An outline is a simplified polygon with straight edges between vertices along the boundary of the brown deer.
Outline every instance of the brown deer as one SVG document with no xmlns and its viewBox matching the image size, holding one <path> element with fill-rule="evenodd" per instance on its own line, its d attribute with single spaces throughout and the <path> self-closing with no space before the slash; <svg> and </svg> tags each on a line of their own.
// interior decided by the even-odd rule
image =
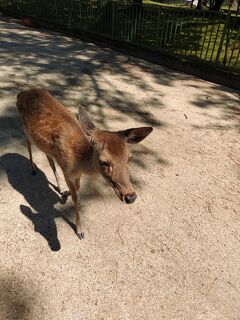
<svg viewBox="0 0 240 320">
<path fill-rule="evenodd" d="M 27 27 L 32 28 L 39 28 L 40 26 L 37 22 L 32 20 L 32 19 L 27 17 L 23 17 L 22 20 L 22 24 Z"/>
<path fill-rule="evenodd" d="M 31 148 L 31 144 L 35 144 L 39 149 L 45 153 L 56 178 L 59 193 L 63 195 L 59 183 L 59 179 L 54 162 L 55 159 L 62 170 L 74 204 L 76 215 L 76 233 L 81 240 L 85 237 L 81 227 L 79 209 L 78 196 L 77 192 L 80 187 L 80 178 L 81 174 L 86 174 L 101 173 L 113 188 L 117 196 L 124 202 L 128 204 L 134 202 L 137 197 L 130 182 L 127 166 L 131 156 L 126 147 L 126 143 L 134 144 L 140 142 L 152 131 L 152 127 L 147 127 L 135 128 L 114 132 L 101 130 L 95 127 L 82 107 L 79 107 L 78 115 L 78 119 L 61 104 L 45 89 L 41 89 L 33 88 L 19 93 L 17 97 L 17 108 L 21 118 L 25 135 L 32 168 L 32 173 L 36 175 L 36 167 L 33 161 Z"/>
</svg>

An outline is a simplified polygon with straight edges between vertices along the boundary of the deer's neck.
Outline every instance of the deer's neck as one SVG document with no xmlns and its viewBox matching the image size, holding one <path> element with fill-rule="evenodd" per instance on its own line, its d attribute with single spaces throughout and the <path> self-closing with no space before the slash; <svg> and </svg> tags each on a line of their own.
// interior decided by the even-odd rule
<svg viewBox="0 0 240 320">
<path fill-rule="evenodd" d="M 80 143 L 76 146 L 77 152 L 78 157 L 77 155 L 76 171 L 89 175 L 99 173 L 99 163 L 98 154 L 94 147 L 94 146 L 88 139 L 84 144 Z"/>
</svg>

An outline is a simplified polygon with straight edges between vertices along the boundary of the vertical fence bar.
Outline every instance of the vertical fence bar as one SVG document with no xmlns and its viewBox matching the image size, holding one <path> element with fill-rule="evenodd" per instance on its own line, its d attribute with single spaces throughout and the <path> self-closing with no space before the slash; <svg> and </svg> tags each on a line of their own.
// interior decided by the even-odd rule
<svg viewBox="0 0 240 320">
<path fill-rule="evenodd" d="M 196 12 L 188 11 L 191 12 L 191 18 L 189 24 L 189 30 L 188 28 L 189 32 L 188 33 L 189 35 L 187 40 L 186 49 L 185 55 L 191 55 L 190 51 L 191 53 L 193 46 L 192 42 L 193 40 L 194 39 L 192 34 L 194 33 L 192 31 L 193 27 L 193 23 L 195 16 L 194 17 L 195 13 Z"/>
<path fill-rule="evenodd" d="M 232 49 L 231 55 L 229 61 L 228 66 L 232 65 L 231 64 L 231 61 L 234 53 L 235 51 L 235 46 L 239 37 L 240 33 L 240 31 L 239 29 L 236 33 L 236 35 Z M 239 53 L 240 51 L 240 46 L 239 48 Z"/>
<path fill-rule="evenodd" d="M 164 39 L 163 46 L 164 50 L 166 48 L 167 40 L 168 33 L 169 17 L 169 9 L 166 10 L 167 15 L 165 21 L 166 29 L 165 27 Z"/>
<path fill-rule="evenodd" d="M 141 14 L 140 29 L 140 35 L 139 39 L 140 37 L 140 42 L 143 43 L 143 38 L 144 40 L 143 34 L 145 19 L 145 7 L 146 6 L 142 5 L 141 10 L 142 10 Z"/>
<path fill-rule="evenodd" d="M 190 14 L 190 11 L 186 11 L 186 20 L 185 25 L 186 23 L 185 28 L 186 31 L 185 36 L 185 41 L 184 45 L 185 49 L 183 51 L 184 55 L 187 55 L 188 47 L 190 39 L 190 33 L 191 31 L 189 27 L 190 27 L 190 23 L 191 19 L 189 18 Z"/>
<path fill-rule="evenodd" d="M 233 67 L 236 67 L 238 64 L 238 68 L 240 69 L 238 63 L 238 62 L 240 59 L 240 47 L 238 50 L 238 53 L 235 59 L 235 64 L 234 62 Z"/>
<path fill-rule="evenodd" d="M 220 62 L 220 57 L 222 50 L 224 42 L 225 37 L 227 30 L 229 22 L 230 16 L 230 12 L 228 12 L 227 17 L 226 17 L 223 31 L 219 46 L 215 62 L 218 63 Z"/>
<path fill-rule="evenodd" d="M 150 5 L 148 9 L 147 22 L 148 26 L 146 34 L 146 40 L 147 46 L 150 46 L 151 40 L 151 35 L 152 31 L 151 29 L 152 25 L 151 20 L 152 16 L 151 14 L 152 8 Z"/>
<path fill-rule="evenodd" d="M 212 29 L 211 29 L 208 43 L 206 51 L 204 60 L 209 60 L 207 59 L 208 55 L 208 51 L 210 46 L 211 41 L 214 28 L 214 24 L 213 21 L 211 21 L 212 25 Z"/>
<path fill-rule="evenodd" d="M 182 16 L 179 21 L 180 21 L 180 25 L 178 26 L 180 26 L 179 30 L 180 28 L 178 36 L 177 45 L 176 53 L 178 53 L 179 49 L 180 51 L 179 47 L 180 39 L 181 39 L 182 25 L 183 21 L 182 23 L 183 19 L 182 21 Z"/>
<path fill-rule="evenodd" d="M 126 8 L 122 8 L 122 20 L 121 18 L 122 24 L 122 35 L 125 41 L 126 39 L 126 10 L 127 10 Z"/>
<path fill-rule="evenodd" d="M 130 22 L 131 30 L 131 42 L 134 42 L 134 35 L 135 37 L 134 33 L 134 29 L 135 13 L 136 6 L 133 2 L 131 14 L 131 24 Z"/>
<path fill-rule="evenodd" d="M 135 34 L 136 38 L 135 39 L 135 43 L 140 43 L 139 39 L 140 35 L 140 27 L 142 16 L 142 5 L 140 4 L 137 5 L 136 15 L 135 30 Z"/>
<path fill-rule="evenodd" d="M 165 20 L 166 16 L 166 7 L 163 7 L 163 13 L 162 18 L 163 16 L 162 23 L 162 27 L 161 42 L 161 48 L 164 48 L 165 34 L 165 24 L 166 18 Z"/>
<path fill-rule="evenodd" d="M 55 10 L 55 12 L 56 20 L 59 21 L 58 11 L 58 7 L 57 0 L 54 0 Z"/>
<path fill-rule="evenodd" d="M 39 5 L 39 0 L 36 0 L 36 16 L 39 17 L 40 10 Z"/>
<path fill-rule="evenodd" d="M 209 21 L 208 19 L 206 26 L 205 32 L 204 35 L 203 42 L 200 55 L 200 58 L 202 58 L 202 55 L 204 50 L 206 37 L 208 32 Z M 211 12 L 209 14 L 211 17 Z"/>
<path fill-rule="evenodd" d="M 160 47 L 159 46 L 160 30 L 160 11 L 158 8 L 157 13 L 157 18 L 156 33 L 155 41 L 156 45 L 156 48 Z"/>
<path fill-rule="evenodd" d="M 178 28 L 179 18 L 179 10 L 177 10 L 177 17 L 175 21 L 176 21 L 175 24 L 175 28 L 173 42 L 173 49 L 174 51 L 178 49 L 177 48 L 175 49 L 176 46 L 175 45 L 176 37 Z"/>
<path fill-rule="evenodd" d="M 154 13 L 152 9 L 152 6 L 149 11 L 149 34 L 148 32 L 149 47 L 153 47 L 154 45 L 153 40 L 154 36 L 153 38 L 154 30 Z"/>
<path fill-rule="evenodd" d="M 228 27 L 226 31 L 226 35 L 225 50 L 223 60 L 223 64 L 226 65 L 227 63 L 227 57 L 228 53 L 229 43 L 231 39 L 230 36 L 231 36 L 230 34 L 231 24 L 231 20 L 229 19 Z M 232 35 L 232 32 L 231 33 Z"/>
<path fill-rule="evenodd" d="M 200 33 L 199 33 L 200 35 L 199 40 L 198 47 L 195 53 L 195 58 L 198 54 L 198 48 L 200 48 L 200 40 L 202 35 L 203 27 L 205 20 L 205 16 L 204 12 L 200 11 L 199 10 L 199 14 L 202 14 L 201 25 L 200 29 Z"/>
<path fill-rule="evenodd" d="M 194 12 L 193 17 L 194 24 L 193 25 L 195 26 L 194 29 L 192 36 L 193 41 L 190 52 L 190 54 L 191 56 L 194 48 L 195 50 L 195 42 L 196 44 L 195 38 L 196 40 L 198 36 L 198 32 L 200 31 L 198 27 L 198 23 L 200 19 L 199 20 L 200 16 L 200 12 L 199 10 L 196 12 Z M 195 56 L 196 54 L 196 49 L 195 51 Z"/>
<path fill-rule="evenodd" d="M 140 12 L 140 8 L 139 4 L 135 4 L 135 8 L 134 23 L 134 42 L 137 43 L 138 41 L 138 28 L 137 30 L 138 23 Z"/>
<path fill-rule="evenodd" d="M 182 21 L 183 25 L 183 37 L 180 38 L 182 38 L 181 45 L 180 54 L 183 55 L 183 49 L 184 51 L 183 46 L 184 42 L 186 38 L 186 26 L 187 18 L 186 20 L 185 15 L 183 15 L 183 21 L 182 19 L 183 23 Z"/>
<path fill-rule="evenodd" d="M 112 14 L 111 12 L 112 18 L 112 25 L 111 36 L 113 40 L 115 33 L 115 24 L 114 26 L 115 22 L 115 1 L 112 1 L 111 4 Z"/>
<path fill-rule="evenodd" d="M 130 41 L 130 35 L 129 20 L 130 10 L 130 6 L 127 6 L 126 15 L 126 40 L 129 41 Z"/>
<path fill-rule="evenodd" d="M 212 52 L 210 57 L 210 61 L 212 61 L 213 55 L 215 51 L 216 44 L 218 39 L 219 29 L 220 31 L 220 26 L 221 24 L 219 20 L 218 22 L 218 26 L 217 31 L 215 36 L 215 40 L 213 45 Z"/>
<path fill-rule="evenodd" d="M 24 0 L 21 0 L 21 19 L 23 19 L 24 14 L 23 1 Z"/>
<path fill-rule="evenodd" d="M 234 34 L 236 22 L 237 20 L 237 15 L 236 17 L 232 17 L 232 15 L 230 19 L 231 25 L 230 23 L 231 27 L 231 34 L 228 36 L 230 37 L 229 41 L 230 43 L 232 39 L 233 41 L 232 49 L 232 53 L 231 53 L 228 65 L 230 65 L 230 61 L 232 57 L 234 51 L 233 49 L 235 46 L 237 34 L 237 31 L 236 34 L 235 40 L 233 40 L 233 32 Z M 227 52 L 228 54 L 228 49 Z M 233 19 L 233 23 L 232 21 Z"/>
<path fill-rule="evenodd" d="M 168 45 L 169 43 L 168 48 L 169 50 L 172 44 L 172 38 L 174 23 L 174 16 L 176 11 L 174 9 L 171 13 L 170 20 L 170 30 L 168 40 Z"/>
<path fill-rule="evenodd" d="M 130 17 L 130 40 L 132 43 L 133 39 L 133 24 L 134 10 L 134 5 L 131 6 Z"/>
</svg>

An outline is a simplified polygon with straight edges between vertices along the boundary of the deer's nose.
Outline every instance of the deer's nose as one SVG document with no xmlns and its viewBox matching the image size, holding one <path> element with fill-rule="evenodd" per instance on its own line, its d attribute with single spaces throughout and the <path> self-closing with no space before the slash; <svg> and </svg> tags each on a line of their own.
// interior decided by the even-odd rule
<svg viewBox="0 0 240 320">
<path fill-rule="evenodd" d="M 136 193 L 132 193 L 130 194 L 126 194 L 124 197 L 124 199 L 125 203 L 129 204 L 133 203 L 136 199 L 137 197 Z"/>
</svg>

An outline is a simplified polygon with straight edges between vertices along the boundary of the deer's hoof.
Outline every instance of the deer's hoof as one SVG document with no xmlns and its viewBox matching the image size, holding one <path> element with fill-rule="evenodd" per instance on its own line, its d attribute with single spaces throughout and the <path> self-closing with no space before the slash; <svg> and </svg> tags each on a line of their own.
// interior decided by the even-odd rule
<svg viewBox="0 0 240 320">
<path fill-rule="evenodd" d="M 32 174 L 34 177 L 37 173 L 37 171 L 36 170 L 32 170 Z"/>
<path fill-rule="evenodd" d="M 85 239 L 83 238 L 85 237 L 83 232 L 78 231 L 77 234 L 78 238 L 81 240 Z"/>
<path fill-rule="evenodd" d="M 65 192 L 61 192 L 61 194 L 62 198 L 66 198 L 70 195 L 70 191 L 63 191 Z"/>
</svg>

